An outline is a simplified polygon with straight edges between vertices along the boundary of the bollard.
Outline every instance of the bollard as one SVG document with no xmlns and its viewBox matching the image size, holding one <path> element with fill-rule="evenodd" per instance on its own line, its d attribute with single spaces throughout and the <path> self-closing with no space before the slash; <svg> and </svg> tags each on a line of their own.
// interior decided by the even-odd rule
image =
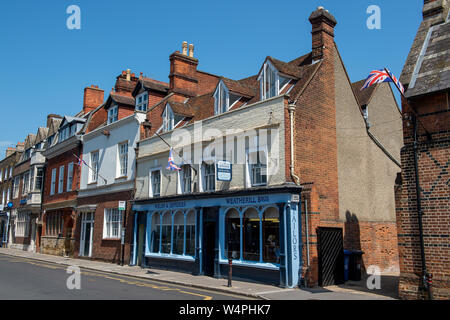
<svg viewBox="0 0 450 320">
<path fill-rule="evenodd" d="M 232 259 L 231 257 L 228 259 L 229 265 L 228 282 L 228 287 L 232 287 Z"/>
</svg>

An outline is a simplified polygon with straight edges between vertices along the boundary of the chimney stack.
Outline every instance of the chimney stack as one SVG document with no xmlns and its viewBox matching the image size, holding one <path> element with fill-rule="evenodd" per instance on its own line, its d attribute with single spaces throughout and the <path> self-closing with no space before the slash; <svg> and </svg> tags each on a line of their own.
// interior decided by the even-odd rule
<svg viewBox="0 0 450 320">
<path fill-rule="evenodd" d="M 312 57 L 313 61 L 315 61 L 327 58 L 328 54 L 332 52 L 334 45 L 334 29 L 337 23 L 337 22 L 333 15 L 329 13 L 330 12 L 322 7 L 318 7 L 316 11 L 313 12 L 309 18 L 309 20 L 312 25 Z"/>
<path fill-rule="evenodd" d="M 13 154 L 16 150 L 16 148 L 12 147 L 8 147 L 6 151 L 6 156 L 5 156 L 6 158 Z"/>
<path fill-rule="evenodd" d="M 90 87 L 86 87 L 84 90 L 83 109 L 83 113 L 86 114 L 93 110 L 102 104 L 103 104 L 104 96 L 104 91 L 100 89 L 95 85 L 91 85 Z"/>
<path fill-rule="evenodd" d="M 170 55 L 170 90 L 169 92 L 177 94 L 177 98 L 180 102 L 185 100 L 186 98 L 194 96 L 197 94 L 197 88 L 198 84 L 197 73 L 198 59 L 193 57 L 194 47 L 191 43 L 189 56 L 187 50 L 187 43 L 185 40 L 182 45 L 182 53 L 177 51 Z"/>
<path fill-rule="evenodd" d="M 52 120 L 55 119 L 62 119 L 63 117 L 59 115 L 53 114 L 49 114 L 47 117 L 47 122 L 46 127 L 49 128 Z"/>
</svg>

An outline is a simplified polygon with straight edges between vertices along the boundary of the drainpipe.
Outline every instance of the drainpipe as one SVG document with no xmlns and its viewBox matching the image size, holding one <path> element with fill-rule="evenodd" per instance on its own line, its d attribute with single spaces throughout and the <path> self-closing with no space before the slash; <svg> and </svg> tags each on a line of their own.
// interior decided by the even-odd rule
<svg viewBox="0 0 450 320">
<path fill-rule="evenodd" d="M 429 300 L 433 300 L 433 297 L 431 289 L 431 285 L 429 282 L 431 275 L 428 274 L 426 266 L 426 260 L 424 246 L 422 215 L 423 215 L 421 201 L 421 196 L 419 176 L 418 167 L 418 148 L 417 125 L 417 120 L 416 116 L 413 116 L 414 136 L 413 148 L 414 150 L 414 162 L 415 172 L 416 188 L 417 206 L 418 220 L 420 243 L 421 256 L 422 268 L 422 281 L 423 285 L 427 290 Z"/>
<path fill-rule="evenodd" d="M 307 256 L 307 273 L 309 272 L 310 264 L 310 259 L 309 242 L 309 238 L 308 219 L 308 202 L 306 198 L 305 200 L 305 220 L 306 234 L 306 238 Z M 307 285 L 307 282 L 306 283 Z"/>
<path fill-rule="evenodd" d="M 290 153 L 291 158 L 290 165 L 290 173 L 292 178 L 293 178 L 296 185 L 300 185 L 300 179 L 294 172 L 294 132 L 293 134 L 294 123 L 293 125 L 294 119 L 293 119 L 295 108 L 295 104 L 290 104 L 289 103 L 288 108 L 290 119 Z"/>
</svg>

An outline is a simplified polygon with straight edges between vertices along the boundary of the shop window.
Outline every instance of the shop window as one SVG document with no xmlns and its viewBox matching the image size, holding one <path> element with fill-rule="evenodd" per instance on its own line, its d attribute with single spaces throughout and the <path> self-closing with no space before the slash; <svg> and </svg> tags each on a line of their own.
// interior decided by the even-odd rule
<svg viewBox="0 0 450 320">
<path fill-rule="evenodd" d="M 48 236 L 52 236 L 56 237 L 57 236 L 61 236 L 63 228 L 63 220 L 62 213 L 57 211 L 55 212 L 50 212 L 46 214 L 46 235 Z"/>
<path fill-rule="evenodd" d="M 225 224 L 226 231 L 225 238 L 225 255 L 228 259 L 231 253 L 231 259 L 240 259 L 240 229 L 241 223 L 239 213 L 236 209 L 231 209 L 226 213 Z"/>
<path fill-rule="evenodd" d="M 264 242 L 263 249 L 263 262 L 279 263 L 280 248 L 279 245 L 279 227 L 280 229 L 279 213 L 276 208 L 271 207 L 265 210 L 263 214 L 263 238 Z"/>
<path fill-rule="evenodd" d="M 260 219 L 257 210 L 253 208 L 250 208 L 245 211 L 243 218 L 243 256 L 244 260 L 255 261 L 260 261 Z"/>
<path fill-rule="evenodd" d="M 186 221 L 186 250 L 185 255 L 195 256 L 195 237 L 196 215 L 195 211 L 191 211 L 187 214 Z"/>
<path fill-rule="evenodd" d="M 172 219 L 172 215 L 169 211 L 163 215 L 162 224 L 161 248 L 161 253 L 171 253 L 171 239 Z"/>
<path fill-rule="evenodd" d="M 173 254 L 177 254 L 182 255 L 184 251 L 184 216 L 183 212 L 177 212 L 174 217 L 173 236 L 174 241 L 173 248 Z"/>
<path fill-rule="evenodd" d="M 151 243 L 151 252 L 154 253 L 159 253 L 160 243 L 160 235 L 161 221 L 160 214 L 155 212 L 152 216 L 152 222 Z"/>
</svg>

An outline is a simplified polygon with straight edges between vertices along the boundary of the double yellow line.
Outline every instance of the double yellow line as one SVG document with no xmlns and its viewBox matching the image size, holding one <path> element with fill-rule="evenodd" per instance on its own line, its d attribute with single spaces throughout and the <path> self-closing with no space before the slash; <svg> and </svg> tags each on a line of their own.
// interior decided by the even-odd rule
<svg viewBox="0 0 450 320">
<path fill-rule="evenodd" d="M 98 277 L 121 282 L 126 284 L 133 285 L 141 287 L 145 287 L 165 291 L 176 291 L 182 293 L 201 297 L 205 300 L 212 300 L 212 297 L 207 295 L 186 291 L 180 288 L 177 288 L 157 285 L 149 282 L 152 280 L 137 281 L 136 278 L 124 275 L 120 275 L 120 277 L 115 276 L 99 271 L 91 272 L 93 271 L 81 271 L 82 275 Z M 0 256 L 0 260 L 9 262 L 18 263 L 26 263 L 37 266 L 53 269 L 58 269 L 63 270 L 67 268 L 67 266 L 62 266 L 53 264 L 50 262 L 44 262 L 35 260 L 31 260 L 26 258 L 17 257 L 9 258 L 11 257 Z M 132 279 L 134 280 L 127 280 Z"/>
</svg>

